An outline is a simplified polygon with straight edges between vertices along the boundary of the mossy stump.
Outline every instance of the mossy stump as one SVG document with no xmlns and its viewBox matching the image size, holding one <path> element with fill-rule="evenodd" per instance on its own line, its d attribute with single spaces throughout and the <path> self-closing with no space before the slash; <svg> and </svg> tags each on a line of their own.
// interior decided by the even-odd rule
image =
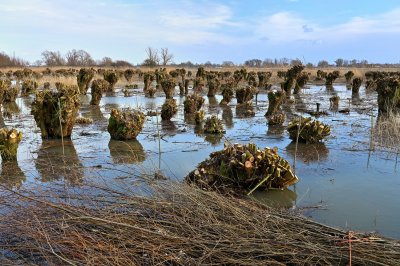
<svg viewBox="0 0 400 266">
<path fill-rule="evenodd" d="M 203 127 L 204 133 L 217 134 L 221 134 L 225 132 L 222 122 L 222 120 L 218 119 L 218 117 L 214 115 L 211 115 L 213 116 L 207 118 L 205 121 L 204 128 Z"/>
<path fill-rule="evenodd" d="M 213 97 L 215 96 L 219 86 L 218 82 L 214 79 L 208 81 L 208 91 L 207 96 L 209 97 Z"/>
<path fill-rule="evenodd" d="M 142 112 L 135 110 L 124 110 L 112 109 L 110 119 L 109 117 L 108 132 L 110 133 L 111 139 L 118 140 L 128 140 L 135 139 L 141 131 L 144 125 L 145 120 L 145 116 Z"/>
<path fill-rule="evenodd" d="M 87 91 L 88 91 L 91 80 L 94 78 L 95 72 L 93 69 L 83 68 L 81 68 L 77 76 L 77 82 L 79 89 L 80 93 L 86 95 Z"/>
<path fill-rule="evenodd" d="M 131 82 L 132 79 L 135 73 L 136 72 L 132 69 L 128 69 L 124 71 L 124 76 L 127 82 Z"/>
<path fill-rule="evenodd" d="M 174 99 L 166 99 L 165 103 L 162 105 L 161 114 L 161 119 L 164 120 L 170 120 L 177 112 L 177 107 L 176 100 Z"/>
<path fill-rule="evenodd" d="M 79 99 L 79 91 L 77 86 L 68 86 L 57 82 L 57 91 L 46 90 L 37 92 L 34 102 L 32 104 L 32 113 L 37 124 L 41 131 L 42 138 L 62 138 L 60 137 L 69 138 L 71 135 L 72 131 L 80 104 Z"/>
<path fill-rule="evenodd" d="M 195 93 L 196 94 L 188 95 L 186 98 L 184 102 L 184 113 L 187 114 L 195 114 L 195 112 L 200 110 L 205 100 L 204 99 L 202 96 Z"/>
<path fill-rule="evenodd" d="M 265 148 L 261 149 L 254 144 L 250 143 L 245 145 L 239 144 L 232 145 L 225 143 L 223 150 L 217 151 L 210 154 L 210 158 L 200 163 L 195 170 L 185 177 L 185 181 L 190 184 L 193 184 L 205 190 L 216 190 L 223 193 L 227 193 L 242 194 L 247 193 L 249 194 L 255 190 L 266 190 L 274 188 L 281 189 L 294 184 L 298 181 L 291 168 L 289 162 L 279 156 L 276 149 Z"/>
<path fill-rule="evenodd" d="M 304 72 L 301 72 L 296 79 L 296 82 L 293 94 L 299 94 L 302 88 L 306 85 L 309 80 L 309 74 Z"/>
<path fill-rule="evenodd" d="M 20 142 L 22 139 L 22 132 L 20 132 L 15 129 L 0 128 L 0 154 L 3 161 L 13 161 L 17 160 L 17 154 L 18 146 Z"/>
<path fill-rule="evenodd" d="M 100 102 L 102 97 L 103 92 L 107 91 L 109 87 L 109 83 L 106 81 L 102 79 L 97 79 L 92 82 L 91 91 L 91 98 L 90 105 L 99 105 Z"/>
<path fill-rule="evenodd" d="M 325 80 L 325 85 L 328 86 L 332 86 L 335 80 L 340 77 L 340 72 L 336 70 L 336 71 L 331 72 L 327 74 L 326 73 Z"/>
<path fill-rule="evenodd" d="M 326 137 L 330 135 L 330 127 L 324 124 L 317 120 L 313 120 L 310 118 L 299 117 L 289 122 L 287 129 L 289 133 L 289 137 L 294 141 L 298 140 L 299 142 L 310 143 L 315 143 L 319 142 Z"/>
</svg>

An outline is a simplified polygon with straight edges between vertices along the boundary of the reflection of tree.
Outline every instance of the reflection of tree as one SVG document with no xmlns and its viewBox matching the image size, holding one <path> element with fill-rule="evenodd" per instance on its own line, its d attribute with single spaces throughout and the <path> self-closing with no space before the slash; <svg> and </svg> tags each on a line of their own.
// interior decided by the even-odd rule
<svg viewBox="0 0 400 266">
<path fill-rule="evenodd" d="M 6 187 L 11 188 L 20 188 L 22 184 L 26 179 L 26 177 L 24 173 L 19 166 L 17 161 L 15 160 L 13 161 L 2 161 L 2 168 L 0 178 L 0 183 L 5 185 Z"/>
<path fill-rule="evenodd" d="M 222 107 L 222 118 L 224 121 L 227 128 L 232 128 L 233 126 L 233 113 L 231 107 L 227 106 L 223 106 L 225 107 Z"/>
<path fill-rule="evenodd" d="M 109 124 L 108 123 L 108 121 L 104 116 L 99 106 L 97 105 L 89 105 L 85 114 L 84 112 L 84 117 L 86 117 L 92 119 L 94 123 L 99 123 L 101 122 Z"/>
<path fill-rule="evenodd" d="M 274 136 L 279 137 L 283 136 L 284 133 L 286 128 L 285 126 L 277 125 L 268 125 L 267 136 Z"/>
<path fill-rule="evenodd" d="M 177 128 L 174 122 L 172 121 L 163 120 L 162 122 L 161 120 L 161 129 L 164 134 L 173 135 L 175 135 L 177 131 Z"/>
<path fill-rule="evenodd" d="M 35 162 L 36 168 L 40 175 L 41 181 L 46 182 L 56 181 L 62 179 L 72 184 L 79 184 L 84 176 L 83 167 L 78 157 L 72 141 L 70 140 L 64 140 L 64 154 L 63 150 L 62 140 L 47 140 L 42 142 L 42 144 L 38 152 L 38 156 Z"/>
<path fill-rule="evenodd" d="M 139 141 L 135 140 L 124 141 L 110 140 L 108 145 L 113 162 L 117 164 L 128 164 L 139 163 L 145 161 L 146 155 L 142 146 Z"/>
<path fill-rule="evenodd" d="M 327 159 L 329 152 L 324 143 L 316 143 L 310 144 L 302 143 L 298 143 L 296 158 L 301 160 L 305 162 L 309 162 L 320 161 Z M 294 156 L 296 147 L 296 143 L 293 141 L 286 147 L 286 151 L 289 155 Z"/>
<path fill-rule="evenodd" d="M 240 118 L 253 117 L 255 116 L 255 112 L 253 106 L 248 104 L 239 104 L 237 105 L 236 106 L 236 116 Z"/>
<path fill-rule="evenodd" d="M 20 114 L 21 110 L 17 104 L 15 103 L 17 102 L 11 102 L 7 103 L 3 103 L 2 108 L 3 106 L 3 114 L 6 118 L 11 119 L 15 116 L 19 114 Z"/>
<path fill-rule="evenodd" d="M 214 146 L 214 145 L 218 145 L 221 141 L 224 136 L 224 134 L 204 134 L 205 136 L 205 141 L 209 142 L 210 143 Z"/>
<path fill-rule="evenodd" d="M 290 208 L 294 206 L 294 203 L 297 198 L 297 193 L 289 189 L 285 188 L 286 189 L 280 190 L 257 191 L 256 191 L 252 193 L 252 197 L 263 204 L 264 204 L 271 207 L 282 208 Z"/>
</svg>

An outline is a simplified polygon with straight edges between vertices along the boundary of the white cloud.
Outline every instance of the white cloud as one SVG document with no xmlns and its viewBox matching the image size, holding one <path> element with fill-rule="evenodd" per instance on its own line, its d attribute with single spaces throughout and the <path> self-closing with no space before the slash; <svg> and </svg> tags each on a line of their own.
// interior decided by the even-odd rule
<svg viewBox="0 0 400 266">
<path fill-rule="evenodd" d="M 322 26 L 315 22 L 297 15 L 291 12 L 279 12 L 266 17 L 260 21 L 256 27 L 255 32 L 256 36 L 272 43 L 285 43 L 297 41 L 308 41 L 312 43 L 322 43 L 328 41 L 342 41 L 346 39 L 360 37 L 360 35 L 370 35 L 382 33 L 387 33 L 400 34 L 400 9 L 396 9 L 373 17 L 355 17 L 346 22 L 331 26 Z"/>
</svg>

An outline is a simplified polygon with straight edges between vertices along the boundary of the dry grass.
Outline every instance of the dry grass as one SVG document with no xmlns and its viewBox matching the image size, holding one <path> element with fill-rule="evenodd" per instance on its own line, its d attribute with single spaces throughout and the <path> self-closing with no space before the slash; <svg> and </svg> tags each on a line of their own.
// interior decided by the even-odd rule
<svg viewBox="0 0 400 266">
<path fill-rule="evenodd" d="M 373 140 L 374 144 L 378 146 L 386 149 L 393 150 L 398 153 L 400 150 L 399 142 L 400 144 L 400 114 L 390 111 L 386 114 L 379 117 L 374 128 L 372 132 L 373 136 Z"/>
<path fill-rule="evenodd" d="M 249 200 L 221 196 L 214 192 L 205 192 L 183 184 L 170 183 L 163 185 L 151 185 L 146 191 L 147 196 L 140 196 L 133 187 L 127 186 L 117 191 L 108 188 L 90 187 L 82 190 L 91 191 L 92 197 L 58 192 L 56 197 L 42 192 L 40 196 L 25 192 L 3 191 L 0 225 L 0 245 L 3 250 L 0 262 L 38 265 L 231 265 L 345 265 L 350 261 L 349 248 L 351 244 L 351 260 L 354 265 L 396 265 L 400 259 L 400 242 L 381 238 L 370 235 L 353 234 L 319 224 L 306 219 L 298 215 L 265 207 Z"/>
</svg>

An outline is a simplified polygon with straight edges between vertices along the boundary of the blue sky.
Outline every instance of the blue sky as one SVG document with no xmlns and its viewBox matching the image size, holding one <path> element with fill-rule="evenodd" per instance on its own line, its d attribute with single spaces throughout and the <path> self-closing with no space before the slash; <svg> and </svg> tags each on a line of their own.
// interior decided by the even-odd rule
<svg viewBox="0 0 400 266">
<path fill-rule="evenodd" d="M 0 0 L 0 50 L 33 61 L 41 58 L 41 52 L 45 50 L 55 50 L 64 53 L 72 49 L 85 49 L 96 59 L 108 56 L 114 59 L 121 59 L 140 64 L 146 58 L 145 49 L 150 46 L 156 48 L 168 47 L 174 55 L 174 61 L 178 63 L 188 61 L 201 63 L 208 61 L 219 63 L 223 61 L 231 61 L 238 63 L 254 58 L 299 58 L 307 62 L 315 63 L 323 59 L 333 62 L 336 58 L 353 59 L 366 59 L 371 62 L 388 63 L 400 63 L 400 55 L 398 45 L 400 41 L 400 1 L 390 0 L 377 1 L 373 0 L 338 0 L 334 1 L 320 0 L 279 0 L 251 1 L 227 0 L 223 1 L 199 0 L 195 1 L 183 0 L 170 1 L 166 0 L 68 0 Z"/>
</svg>

